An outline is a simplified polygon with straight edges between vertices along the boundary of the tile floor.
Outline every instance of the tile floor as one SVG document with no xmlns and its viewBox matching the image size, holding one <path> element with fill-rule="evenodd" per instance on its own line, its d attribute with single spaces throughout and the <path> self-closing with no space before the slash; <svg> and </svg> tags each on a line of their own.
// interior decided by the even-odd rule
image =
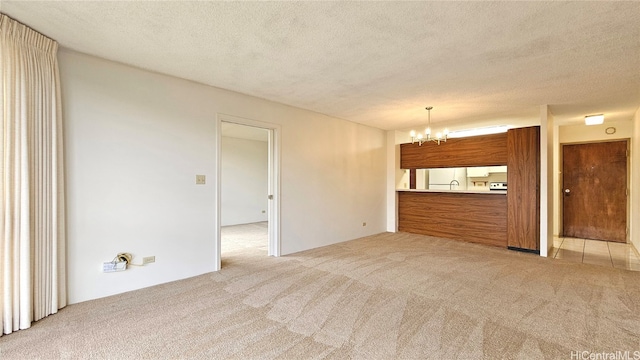
<svg viewBox="0 0 640 360">
<path fill-rule="evenodd" d="M 556 237 L 551 252 L 551 257 L 568 261 L 625 269 L 635 271 L 640 271 L 640 256 L 633 245 L 620 243 L 585 239 Z"/>
</svg>

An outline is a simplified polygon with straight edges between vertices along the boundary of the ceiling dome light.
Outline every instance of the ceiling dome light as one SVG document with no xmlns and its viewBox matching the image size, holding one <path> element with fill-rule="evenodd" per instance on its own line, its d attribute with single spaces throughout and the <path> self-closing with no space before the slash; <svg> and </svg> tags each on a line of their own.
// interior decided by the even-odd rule
<svg viewBox="0 0 640 360">
<path fill-rule="evenodd" d="M 604 120 L 604 115 L 602 114 L 598 114 L 600 115 L 593 115 L 585 116 L 585 124 L 588 125 L 596 125 L 603 124 Z"/>
</svg>

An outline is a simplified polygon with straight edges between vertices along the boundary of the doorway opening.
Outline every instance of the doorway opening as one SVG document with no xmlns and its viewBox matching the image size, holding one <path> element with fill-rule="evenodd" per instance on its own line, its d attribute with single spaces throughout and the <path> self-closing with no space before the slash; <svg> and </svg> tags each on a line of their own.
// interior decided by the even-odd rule
<svg viewBox="0 0 640 360">
<path fill-rule="evenodd" d="M 268 150 L 269 130 L 250 126 L 231 123 L 223 121 L 221 125 L 221 236 L 221 255 L 224 259 L 226 254 L 241 253 L 249 251 L 254 252 L 258 255 L 267 255 L 268 241 Z"/>
<path fill-rule="evenodd" d="M 217 271 L 223 266 L 222 257 L 228 258 L 232 256 L 280 256 L 279 227 L 279 126 L 227 115 L 218 114 L 216 185 L 217 190 L 216 209 L 216 229 L 215 254 L 217 261 Z"/>
</svg>

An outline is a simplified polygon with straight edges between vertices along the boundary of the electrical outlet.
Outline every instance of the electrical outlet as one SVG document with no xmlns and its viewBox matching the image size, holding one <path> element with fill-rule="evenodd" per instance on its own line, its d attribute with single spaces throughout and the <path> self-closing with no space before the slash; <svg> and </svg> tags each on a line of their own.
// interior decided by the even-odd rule
<svg viewBox="0 0 640 360">
<path fill-rule="evenodd" d="M 142 262 L 143 265 L 156 262 L 155 261 L 155 256 L 150 256 L 146 257 L 143 257 Z"/>
<path fill-rule="evenodd" d="M 127 270 L 126 269 L 127 262 L 121 261 L 115 261 L 111 262 L 104 262 L 103 265 L 103 272 L 114 272 Z"/>
<path fill-rule="evenodd" d="M 206 176 L 204 175 L 196 175 L 196 184 L 205 184 L 206 182 Z"/>
</svg>

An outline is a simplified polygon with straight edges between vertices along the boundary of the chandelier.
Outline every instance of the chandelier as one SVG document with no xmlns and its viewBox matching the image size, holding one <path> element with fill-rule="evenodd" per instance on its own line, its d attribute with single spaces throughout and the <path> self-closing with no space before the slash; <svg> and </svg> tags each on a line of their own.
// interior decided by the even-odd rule
<svg viewBox="0 0 640 360">
<path fill-rule="evenodd" d="M 435 138 L 431 136 L 431 130 L 430 111 L 434 108 L 431 106 L 425 108 L 428 112 L 428 125 L 425 131 L 425 134 L 418 133 L 417 136 L 415 130 L 410 130 L 410 135 L 412 144 L 417 141 L 420 147 L 424 142 L 428 142 L 432 141 L 440 145 L 441 141 L 446 143 L 449 132 L 446 128 L 442 133 L 438 132 L 435 137 Z"/>
</svg>

